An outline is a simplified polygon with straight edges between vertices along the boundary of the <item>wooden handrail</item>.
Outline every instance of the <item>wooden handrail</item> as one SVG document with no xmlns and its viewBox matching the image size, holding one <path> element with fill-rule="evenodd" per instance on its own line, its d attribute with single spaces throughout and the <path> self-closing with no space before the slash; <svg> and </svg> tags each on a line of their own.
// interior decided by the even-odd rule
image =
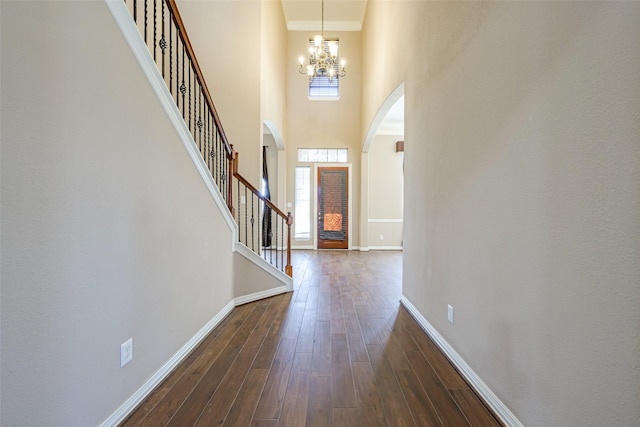
<svg viewBox="0 0 640 427">
<path fill-rule="evenodd" d="M 205 95 L 205 99 L 211 112 L 213 113 L 215 124 L 224 143 L 228 158 L 232 156 L 232 148 L 228 141 L 213 101 L 205 81 L 204 76 L 198 62 L 180 14 L 175 0 L 165 0 L 165 1 L 176 26 L 177 26 L 179 34 L 186 48 L 187 54 L 193 65 L 199 82 Z"/>
<path fill-rule="evenodd" d="M 243 177 L 238 173 L 234 171 L 234 177 L 240 181 L 244 185 L 252 192 L 271 209 L 277 213 L 277 214 L 287 220 L 289 216 L 283 212 L 275 205 L 268 199 L 261 194 L 259 190 L 258 190 Z"/>
</svg>

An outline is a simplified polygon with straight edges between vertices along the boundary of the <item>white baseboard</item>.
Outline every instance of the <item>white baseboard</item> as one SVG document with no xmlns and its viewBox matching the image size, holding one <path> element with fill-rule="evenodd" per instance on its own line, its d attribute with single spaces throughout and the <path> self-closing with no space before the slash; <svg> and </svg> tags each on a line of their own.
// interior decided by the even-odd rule
<svg viewBox="0 0 640 427">
<path fill-rule="evenodd" d="M 180 349 L 157 371 L 128 399 L 108 418 L 99 426 L 103 427 L 109 427 L 118 425 L 161 383 L 200 343 L 231 311 L 234 307 L 234 301 L 231 301 L 206 324 Z"/>
<path fill-rule="evenodd" d="M 313 250 L 316 248 L 312 245 L 298 245 L 296 246 L 292 245 L 292 250 Z"/>
<path fill-rule="evenodd" d="M 493 392 L 466 362 L 428 321 L 406 297 L 402 296 L 400 301 L 423 329 L 437 345 L 446 356 L 454 365 L 467 381 L 484 400 L 505 425 L 511 427 L 525 427 L 508 408 Z"/>
<path fill-rule="evenodd" d="M 277 295 L 288 292 L 287 286 L 283 286 L 274 288 L 235 298 L 234 301 L 235 306 L 236 306 L 256 301 Z"/>
<path fill-rule="evenodd" d="M 244 304 L 288 292 L 287 285 L 235 298 L 230 302 L 206 324 L 177 352 L 157 371 L 126 401 L 108 418 L 99 425 L 102 427 L 114 427 L 123 422 L 130 413 L 134 411 L 137 407 L 161 382 L 165 380 L 168 376 L 202 341 L 229 314 L 235 306 Z"/>
<path fill-rule="evenodd" d="M 368 249 L 371 250 L 399 250 L 399 251 L 403 250 L 403 247 L 401 246 L 369 246 Z"/>
</svg>

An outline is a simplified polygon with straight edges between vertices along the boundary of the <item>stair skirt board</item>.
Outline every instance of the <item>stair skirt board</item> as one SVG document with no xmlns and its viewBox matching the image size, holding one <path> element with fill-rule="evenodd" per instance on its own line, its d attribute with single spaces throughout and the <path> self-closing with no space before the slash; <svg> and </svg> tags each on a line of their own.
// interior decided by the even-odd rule
<svg viewBox="0 0 640 427">
<path fill-rule="evenodd" d="M 525 427 L 508 408 L 493 392 L 466 362 L 431 324 L 426 319 L 410 301 L 403 295 L 400 300 L 402 304 L 426 333 L 436 344 L 439 348 L 465 379 L 505 425 L 509 427 Z"/>
<path fill-rule="evenodd" d="M 252 250 L 250 249 L 240 242 L 236 242 L 233 250 L 241 255 L 281 282 L 286 288 L 285 292 L 289 291 L 293 291 L 293 279 L 282 271 L 275 267 Z M 265 292 L 270 292 L 270 290 L 266 290 Z"/>
</svg>

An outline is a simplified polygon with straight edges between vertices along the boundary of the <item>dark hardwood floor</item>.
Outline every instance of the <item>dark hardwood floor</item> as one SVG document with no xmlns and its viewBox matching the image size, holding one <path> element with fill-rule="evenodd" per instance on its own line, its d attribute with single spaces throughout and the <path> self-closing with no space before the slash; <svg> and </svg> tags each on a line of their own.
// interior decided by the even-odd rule
<svg viewBox="0 0 640 427">
<path fill-rule="evenodd" d="M 497 426 L 501 425 L 404 308 L 400 305 L 402 252 L 293 251 L 295 292 L 282 295 L 237 307 L 140 406 L 122 425 L 127 426 L 363 426 Z"/>
</svg>

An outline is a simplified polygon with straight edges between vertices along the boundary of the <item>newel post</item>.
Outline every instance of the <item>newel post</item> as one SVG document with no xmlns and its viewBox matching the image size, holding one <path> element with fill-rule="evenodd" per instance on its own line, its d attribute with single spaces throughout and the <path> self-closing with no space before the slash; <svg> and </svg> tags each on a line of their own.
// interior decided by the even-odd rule
<svg viewBox="0 0 640 427">
<path fill-rule="evenodd" d="M 285 272 L 288 276 L 292 277 L 293 269 L 291 262 L 291 226 L 293 223 L 293 217 L 291 213 L 292 212 L 288 212 L 287 223 L 288 232 L 287 241 L 287 264 L 285 267 Z"/>
</svg>

